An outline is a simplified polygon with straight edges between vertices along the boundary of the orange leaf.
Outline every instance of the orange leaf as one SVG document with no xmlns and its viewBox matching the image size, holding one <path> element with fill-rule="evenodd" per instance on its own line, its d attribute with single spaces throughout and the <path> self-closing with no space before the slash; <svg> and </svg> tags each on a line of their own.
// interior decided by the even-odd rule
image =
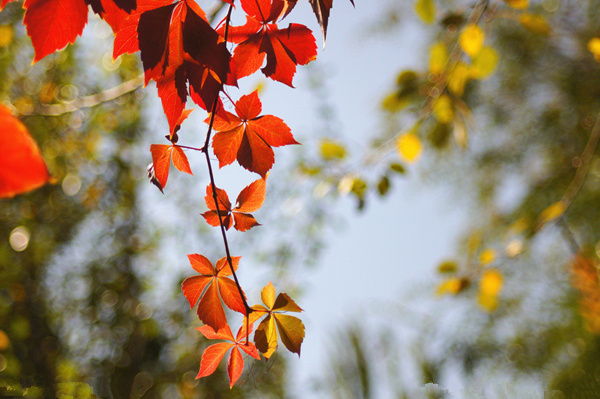
<svg viewBox="0 0 600 399">
<path fill-rule="evenodd" d="M 187 158 L 181 147 L 174 145 L 152 144 L 150 149 L 152 154 L 154 170 L 155 175 L 162 188 L 165 188 L 168 178 L 170 165 L 172 156 L 174 165 L 180 171 L 192 174 Z"/>
<path fill-rule="evenodd" d="M 207 285 L 211 282 L 211 278 L 207 276 L 193 276 L 185 279 L 182 284 L 182 290 L 184 295 L 190 304 L 190 310 L 197 304 L 198 300 L 202 294 Z"/>
<path fill-rule="evenodd" d="M 232 350 L 227 363 L 227 370 L 230 382 L 230 388 L 232 388 L 235 383 L 239 378 L 243 372 L 244 362 L 241 354 L 236 346 Z"/>
<path fill-rule="evenodd" d="M 178 146 L 173 146 L 172 156 L 173 164 L 178 170 L 189 174 L 193 176 L 187 157 L 184 152 L 182 148 Z"/>
<path fill-rule="evenodd" d="M 220 258 L 215 267 L 212 264 L 206 257 L 198 254 L 190 254 L 188 257 L 192 266 L 200 275 L 186 278 L 182 284 L 182 290 L 192 309 L 198 301 L 197 313 L 200 320 L 217 331 L 227 326 L 227 321 L 222 302 L 232 310 L 244 314 L 246 313 L 245 305 L 235 282 L 228 277 L 232 274 L 231 269 L 228 264 L 226 257 Z M 232 264 L 235 271 L 237 268 L 241 257 L 232 257 Z"/>
<path fill-rule="evenodd" d="M 230 348 L 235 345 L 232 343 L 219 343 L 209 346 L 204 352 L 202 356 L 199 372 L 196 379 L 207 376 L 211 374 L 215 371 L 222 359 L 225 354 Z"/>
<path fill-rule="evenodd" d="M 266 194 L 266 179 L 258 179 L 243 189 L 237 197 L 235 211 L 246 213 L 257 211 L 263 205 Z"/>
<path fill-rule="evenodd" d="M 254 344 L 245 342 L 247 336 L 250 331 L 246 332 L 244 324 L 238 331 L 235 340 L 228 325 L 226 327 L 216 332 L 209 326 L 205 326 L 197 328 L 207 339 L 222 339 L 231 341 L 233 343 L 221 343 L 209 346 L 205 351 L 202 357 L 198 378 L 210 375 L 214 372 L 227 350 L 233 348 L 227 362 L 227 370 L 230 381 L 230 389 L 243 373 L 244 361 L 239 349 L 240 348 L 249 355 L 257 359 L 261 359 Z"/>
<path fill-rule="evenodd" d="M 252 215 L 243 213 L 234 212 L 233 214 L 234 224 L 234 228 L 240 232 L 244 232 L 256 226 L 260 225 L 255 219 Z"/>
<path fill-rule="evenodd" d="M 205 293 L 202 296 L 198 305 L 197 312 L 199 319 L 204 323 L 211 326 L 216 330 L 219 330 L 227 325 L 227 320 L 220 299 L 218 285 L 216 279 L 213 279 L 211 283 L 207 288 Z"/>
<path fill-rule="evenodd" d="M 30 135 L 24 124 L 11 114 L 9 109 L 0 104 L 0 198 L 10 197 L 33 190 L 47 183 L 51 179 L 38 147 L 34 140 Z"/>
<path fill-rule="evenodd" d="M 224 190 L 217 188 L 217 196 L 219 203 L 219 210 L 224 226 L 227 230 L 233 225 L 236 230 L 243 232 L 260 225 L 251 214 L 243 213 L 253 211 L 259 209 L 264 202 L 266 191 L 266 184 L 264 179 L 258 179 L 243 189 L 238 196 L 236 202 L 236 207 L 231 210 L 231 204 L 227 194 Z M 212 184 L 207 185 L 207 193 L 205 201 L 209 211 L 202 214 L 208 224 L 217 227 L 219 226 L 219 219 L 217 212 L 213 195 Z"/>
</svg>

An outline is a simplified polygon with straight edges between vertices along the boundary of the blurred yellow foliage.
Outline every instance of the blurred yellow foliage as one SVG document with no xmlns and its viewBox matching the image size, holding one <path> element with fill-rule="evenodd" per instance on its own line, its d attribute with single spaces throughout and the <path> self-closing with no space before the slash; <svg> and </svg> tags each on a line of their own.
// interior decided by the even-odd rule
<svg viewBox="0 0 600 399">
<path fill-rule="evenodd" d="M 486 311 L 491 312 L 496 311 L 498 304 L 498 296 L 503 286 L 503 277 L 501 273 L 494 269 L 489 269 L 484 272 L 480 281 L 479 287 L 478 302 Z"/>
<path fill-rule="evenodd" d="M 418 0 L 415 4 L 415 12 L 424 22 L 428 24 L 432 24 L 435 20 L 436 7 L 435 6 L 434 0 Z"/>
<path fill-rule="evenodd" d="M 495 261 L 497 257 L 497 253 L 494 249 L 490 248 L 487 248 L 480 253 L 479 257 L 479 261 L 480 265 L 485 266 Z"/>
<path fill-rule="evenodd" d="M 447 279 L 442 282 L 437 286 L 436 291 L 436 295 L 441 296 L 447 294 L 457 295 L 464 287 L 464 283 L 461 279 L 456 277 L 451 278 Z"/>
<path fill-rule="evenodd" d="M 470 66 L 460 60 L 455 66 L 449 76 L 448 81 L 448 89 L 453 93 L 461 97 L 464 92 L 464 89 L 470 78 L 472 74 Z"/>
<path fill-rule="evenodd" d="M 596 37 L 595 37 L 591 39 L 590 39 L 587 45 L 589 51 L 592 53 L 596 60 L 600 62 L 600 38 Z"/>
<path fill-rule="evenodd" d="M 429 63 L 429 72 L 433 74 L 439 75 L 443 73 L 446 67 L 448 60 L 448 51 L 446 45 L 442 42 L 437 42 L 430 48 Z"/>
<path fill-rule="evenodd" d="M 545 224 L 558 218 L 562 216 L 566 208 L 565 204 L 561 201 L 559 201 L 544 209 L 541 213 L 538 219 L 537 225 L 539 229 L 541 227 Z"/>
<path fill-rule="evenodd" d="M 523 27 L 532 32 L 539 35 L 546 36 L 550 34 L 551 30 L 545 18 L 541 15 L 525 13 L 519 17 L 519 21 Z"/>
<path fill-rule="evenodd" d="M 337 159 L 338 160 L 343 159 L 346 155 L 346 151 L 344 147 L 340 144 L 332 140 L 328 139 L 324 139 L 321 141 L 320 148 L 321 156 L 323 159 L 328 161 Z"/>
<path fill-rule="evenodd" d="M 434 100 L 433 105 L 433 114 L 437 120 L 441 123 L 450 123 L 454 118 L 454 111 L 450 97 L 447 95 L 443 95 Z"/>
<path fill-rule="evenodd" d="M 477 25 L 472 23 L 465 26 L 462 31 L 459 38 L 459 43 L 463 51 L 468 55 L 472 57 L 476 56 L 482 48 L 485 38 L 485 34 L 483 30 Z"/>
<path fill-rule="evenodd" d="M 471 76 L 476 79 L 482 80 L 487 78 L 493 74 L 497 66 L 498 61 L 499 57 L 498 54 L 494 48 L 490 46 L 484 46 L 478 54 L 473 60 L 471 67 Z"/>
<path fill-rule="evenodd" d="M 511 7 L 517 9 L 524 9 L 528 8 L 529 4 L 529 0 L 503 0 Z"/>
<path fill-rule="evenodd" d="M 413 163 L 417 161 L 421 156 L 423 147 L 421 141 L 417 135 L 412 132 L 407 132 L 399 136 L 396 143 L 398 152 L 401 158 L 405 160 L 408 163 Z"/>
<path fill-rule="evenodd" d="M 14 37 L 14 30 L 12 26 L 10 25 L 0 25 L 0 47 L 6 47 L 10 45 L 13 41 Z"/>
</svg>

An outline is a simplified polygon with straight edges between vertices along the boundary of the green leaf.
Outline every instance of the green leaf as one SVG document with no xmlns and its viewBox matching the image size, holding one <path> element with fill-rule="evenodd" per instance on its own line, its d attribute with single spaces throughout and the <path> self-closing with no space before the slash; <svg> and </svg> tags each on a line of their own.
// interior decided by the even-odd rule
<svg viewBox="0 0 600 399">
<path fill-rule="evenodd" d="M 393 163 L 389 165 L 389 168 L 390 170 L 400 174 L 405 174 L 406 172 L 406 171 L 402 164 L 398 163 Z"/>
<path fill-rule="evenodd" d="M 381 196 L 383 196 L 389 191 L 390 187 L 390 183 L 389 179 L 385 174 L 380 180 L 377 187 L 378 191 Z"/>
</svg>

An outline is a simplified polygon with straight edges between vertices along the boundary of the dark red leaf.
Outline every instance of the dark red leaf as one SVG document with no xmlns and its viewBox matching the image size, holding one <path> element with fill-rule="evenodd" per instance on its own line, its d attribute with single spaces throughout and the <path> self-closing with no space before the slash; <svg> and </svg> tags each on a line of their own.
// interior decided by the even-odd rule
<svg viewBox="0 0 600 399">
<path fill-rule="evenodd" d="M 215 118 L 214 129 L 219 132 L 215 136 L 212 144 L 214 152 L 218 159 L 221 167 L 230 164 L 236 159 L 240 165 L 249 170 L 258 173 L 264 178 L 274 162 L 274 154 L 272 148 L 292 144 L 299 144 L 293 137 L 289 128 L 281 119 L 270 115 L 249 118 L 260 112 L 261 104 L 256 91 L 248 95 L 242 96 L 236 104 L 237 116 L 227 112 L 227 120 L 216 114 Z"/>
</svg>

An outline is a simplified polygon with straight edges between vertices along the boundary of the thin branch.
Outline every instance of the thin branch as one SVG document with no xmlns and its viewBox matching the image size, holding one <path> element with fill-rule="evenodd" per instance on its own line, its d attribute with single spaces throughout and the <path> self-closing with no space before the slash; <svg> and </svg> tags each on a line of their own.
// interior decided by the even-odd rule
<svg viewBox="0 0 600 399">
<path fill-rule="evenodd" d="M 41 104 L 41 110 L 23 114 L 24 115 L 32 115 L 59 116 L 68 113 L 74 112 L 83 108 L 89 108 L 94 107 L 102 103 L 114 100 L 119 97 L 135 90 L 144 84 L 144 74 L 141 74 L 130 80 L 124 82 L 116 86 L 89 96 L 79 97 L 74 100 L 57 104 Z"/>
<path fill-rule="evenodd" d="M 593 156 L 595 154 L 600 138 L 600 112 L 597 117 L 585 147 L 580 158 L 581 163 L 576 172 L 572 182 L 567 189 L 561 200 L 565 207 L 565 212 L 570 207 L 578 193 L 579 193 L 587 177 Z"/>
<path fill-rule="evenodd" d="M 208 150 L 210 140 L 215 116 L 219 102 L 219 97 L 217 96 L 212 107 L 210 120 L 203 151 L 205 153 L 207 162 L 208 170 L 212 188 L 213 198 L 216 208 L 216 212 L 218 216 L 220 228 L 222 234 L 227 260 L 240 295 L 244 304 L 246 311 L 246 319 L 248 324 L 248 315 L 253 312 L 253 309 L 248 305 L 235 271 L 233 265 L 225 229 L 221 215 L 214 176 Z M 233 7 L 230 5 L 227 17 L 225 32 L 225 39 L 226 41 L 231 14 Z"/>
</svg>

